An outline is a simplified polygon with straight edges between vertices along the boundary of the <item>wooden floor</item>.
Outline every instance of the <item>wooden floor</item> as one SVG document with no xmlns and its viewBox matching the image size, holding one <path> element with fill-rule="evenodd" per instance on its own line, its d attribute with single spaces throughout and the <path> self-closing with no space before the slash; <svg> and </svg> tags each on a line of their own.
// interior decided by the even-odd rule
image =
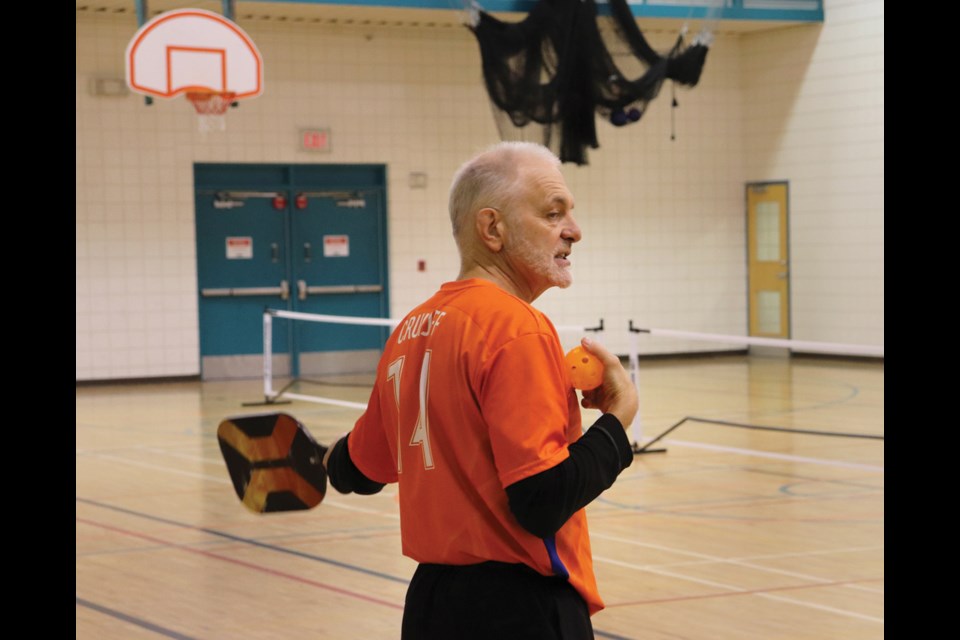
<svg viewBox="0 0 960 640">
<path fill-rule="evenodd" d="M 641 444 L 682 423 L 656 444 L 666 452 L 639 454 L 611 489 L 587 508 L 599 582 L 607 608 L 593 617 L 597 638 L 666 639 L 882 639 L 884 631 L 884 363 L 734 355 L 713 358 L 641 361 Z M 216 443 L 215 428 L 224 417 L 280 410 L 299 418 L 322 443 L 349 429 L 359 411 L 303 401 L 269 407 L 243 405 L 264 400 L 261 380 L 76 387 L 76 638 L 101 640 L 114 638 L 255 639 L 280 638 L 397 639 L 406 587 L 415 565 L 401 555 L 395 487 L 368 497 L 329 493 L 323 504 L 308 512 L 256 515 L 245 510 L 234 493 Z M 338 385 L 297 382 L 300 393 L 365 402 L 370 379 L 337 378 Z M 589 425 L 598 414 L 584 410 L 584 422 Z"/>
</svg>

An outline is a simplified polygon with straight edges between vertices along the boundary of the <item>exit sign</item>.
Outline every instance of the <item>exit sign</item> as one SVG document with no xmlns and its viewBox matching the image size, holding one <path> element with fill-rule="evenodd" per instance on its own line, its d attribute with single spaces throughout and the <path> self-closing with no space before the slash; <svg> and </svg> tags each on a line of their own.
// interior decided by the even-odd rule
<svg viewBox="0 0 960 640">
<path fill-rule="evenodd" d="M 300 131 L 300 146 L 302 150 L 320 152 L 329 152 L 331 148 L 331 132 L 328 127 L 323 129 L 304 129 Z"/>
</svg>

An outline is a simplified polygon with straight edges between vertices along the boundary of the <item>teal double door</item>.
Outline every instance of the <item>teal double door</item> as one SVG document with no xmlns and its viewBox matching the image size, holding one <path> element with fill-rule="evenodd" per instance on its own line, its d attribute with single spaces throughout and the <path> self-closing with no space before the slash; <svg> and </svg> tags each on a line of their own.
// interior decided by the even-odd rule
<svg viewBox="0 0 960 640">
<path fill-rule="evenodd" d="M 389 315 L 384 165 L 200 164 L 194 165 L 201 371 L 202 379 L 252 378 L 263 375 L 264 309 L 342 316 L 385 318 Z M 383 327 L 272 318 L 271 341 L 273 375 L 294 376 L 372 371 L 387 336 Z"/>
</svg>

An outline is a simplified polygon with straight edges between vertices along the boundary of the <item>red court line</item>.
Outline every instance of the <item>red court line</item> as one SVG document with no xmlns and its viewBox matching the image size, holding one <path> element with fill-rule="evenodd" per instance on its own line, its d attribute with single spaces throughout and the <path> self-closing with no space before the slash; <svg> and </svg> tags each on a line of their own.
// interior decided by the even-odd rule
<svg viewBox="0 0 960 640">
<path fill-rule="evenodd" d="M 735 596 L 761 594 L 779 591 L 786 591 L 819 587 L 840 586 L 865 582 L 881 582 L 884 578 L 866 578 L 853 580 L 816 583 L 759 589 L 706 594 L 649 600 L 632 601 L 608 604 L 608 608 L 627 606 L 665 603 L 683 601 Z"/>
<path fill-rule="evenodd" d="M 146 540 L 164 546 L 174 548 L 191 553 L 220 560 L 245 567 L 259 572 L 296 581 L 347 596 L 399 610 L 403 610 L 403 605 L 390 602 L 298 576 L 259 565 L 220 555 L 216 553 L 191 548 L 179 545 L 148 535 L 119 528 L 82 518 L 77 517 L 75 521 L 125 535 Z"/>
</svg>

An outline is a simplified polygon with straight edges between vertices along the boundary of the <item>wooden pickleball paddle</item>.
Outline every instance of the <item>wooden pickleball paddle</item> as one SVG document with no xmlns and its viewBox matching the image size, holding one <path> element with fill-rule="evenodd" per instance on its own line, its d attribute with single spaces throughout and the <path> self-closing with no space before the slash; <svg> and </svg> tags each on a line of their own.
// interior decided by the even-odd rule
<svg viewBox="0 0 960 640">
<path fill-rule="evenodd" d="M 218 425 L 217 436 L 221 451 L 237 495 L 243 504 L 254 513 L 283 512 L 311 509 L 324 500 L 327 486 L 327 475 L 322 463 L 327 447 L 316 442 L 302 424 L 290 415 L 282 413 L 269 413 L 226 418 Z"/>
</svg>

